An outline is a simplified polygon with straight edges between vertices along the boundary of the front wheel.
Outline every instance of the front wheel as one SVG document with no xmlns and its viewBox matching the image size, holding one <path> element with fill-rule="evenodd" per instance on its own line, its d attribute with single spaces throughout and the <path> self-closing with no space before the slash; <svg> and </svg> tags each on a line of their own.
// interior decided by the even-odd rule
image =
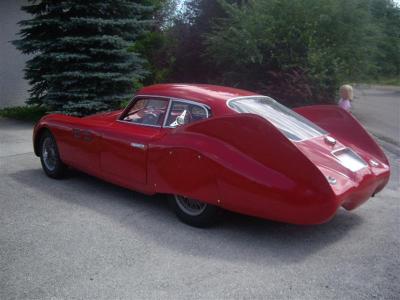
<svg viewBox="0 0 400 300">
<path fill-rule="evenodd" d="M 40 158 L 43 170 L 49 177 L 58 179 L 62 177 L 65 173 L 66 167 L 60 158 L 56 142 L 54 137 L 49 131 L 45 131 L 40 138 Z"/>
<path fill-rule="evenodd" d="M 197 227 L 207 227 L 213 225 L 217 221 L 217 217 L 220 211 L 220 209 L 216 206 L 209 204 L 193 199 L 178 195 L 170 196 L 170 203 L 175 213 L 180 220 L 189 225 Z"/>
</svg>

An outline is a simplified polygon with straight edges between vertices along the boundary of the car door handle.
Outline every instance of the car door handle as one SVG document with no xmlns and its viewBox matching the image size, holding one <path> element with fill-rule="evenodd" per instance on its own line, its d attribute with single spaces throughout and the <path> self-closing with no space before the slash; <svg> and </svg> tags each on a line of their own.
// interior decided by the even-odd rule
<svg viewBox="0 0 400 300">
<path fill-rule="evenodd" d="M 83 130 L 82 132 L 83 140 L 88 142 L 92 141 L 93 137 L 91 132 L 88 130 Z"/>
<path fill-rule="evenodd" d="M 136 148 L 143 150 L 144 150 L 146 149 L 146 145 L 140 143 L 136 143 L 132 142 L 130 145 L 131 147 Z"/>
</svg>

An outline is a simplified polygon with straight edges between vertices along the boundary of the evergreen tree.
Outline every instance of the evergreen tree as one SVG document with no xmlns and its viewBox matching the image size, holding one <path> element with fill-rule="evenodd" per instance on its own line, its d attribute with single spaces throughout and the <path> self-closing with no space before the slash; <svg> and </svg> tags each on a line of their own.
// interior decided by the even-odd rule
<svg viewBox="0 0 400 300">
<path fill-rule="evenodd" d="M 29 104 L 43 104 L 54 110 L 77 115 L 82 115 L 117 107 L 120 102 L 130 97 L 135 83 L 144 77 L 147 72 L 143 67 L 144 61 L 137 53 L 128 50 L 129 46 L 142 34 L 146 31 L 151 22 L 151 15 L 152 7 L 148 5 L 146 1 L 118 0 L 29 0 L 30 4 L 21 8 L 33 16 L 30 20 L 21 21 L 20 39 L 14 42 L 17 48 L 26 54 L 33 54 L 32 58 L 26 63 L 25 76 L 31 85 Z"/>
</svg>

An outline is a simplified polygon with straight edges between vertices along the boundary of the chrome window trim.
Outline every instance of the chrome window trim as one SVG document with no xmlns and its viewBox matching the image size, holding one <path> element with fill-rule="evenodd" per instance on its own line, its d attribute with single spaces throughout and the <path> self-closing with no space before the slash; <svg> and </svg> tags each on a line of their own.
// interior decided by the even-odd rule
<svg viewBox="0 0 400 300">
<path fill-rule="evenodd" d="M 168 126 L 166 125 L 170 112 L 172 105 L 173 102 L 179 102 L 186 103 L 199 106 L 203 108 L 205 110 L 206 114 L 206 118 L 207 120 L 210 116 L 209 111 L 212 111 L 210 107 L 208 105 L 201 103 L 195 101 L 177 98 L 170 98 L 170 104 L 169 104 L 167 113 L 164 120 L 163 127 L 166 128 L 178 128 L 176 127 Z"/>
<path fill-rule="evenodd" d="M 276 100 L 268 96 L 262 95 L 255 95 L 253 96 L 244 96 L 231 98 L 226 101 L 226 104 L 229 109 L 236 113 L 241 114 L 234 109 L 228 104 L 233 101 L 246 99 L 263 98 L 268 98 L 275 102 L 276 102 L 281 105 L 283 105 Z M 286 135 L 282 133 L 288 140 L 294 143 L 299 143 L 304 141 L 308 141 L 314 139 L 327 136 L 330 133 L 325 130 L 326 129 L 320 128 L 326 132 L 325 134 L 321 134 L 320 136 L 316 136 L 311 138 L 298 140 L 293 140 L 287 137 L 286 136 Z M 265 120 L 272 124 L 275 128 L 281 132 L 273 123 L 268 120 Z M 306 119 L 310 122 L 319 127 L 318 125 L 299 114 L 301 116 Z M 287 108 L 297 113 L 292 109 L 288 107 Z"/>
<path fill-rule="evenodd" d="M 163 126 L 147 124 L 138 123 L 127 121 L 121 119 L 123 115 L 124 115 L 127 109 L 131 107 L 131 105 L 137 98 L 150 97 L 166 99 L 169 101 L 166 111 L 166 115 L 164 116 L 163 125 L 164 123 L 167 115 L 168 109 L 170 105 L 172 98 L 167 96 L 151 95 L 135 95 L 126 107 L 122 112 L 117 120 L 117 122 L 141 126 L 144 126 L 156 128 L 162 128 Z"/>
<path fill-rule="evenodd" d="M 260 95 L 256 95 L 252 96 L 243 96 L 231 98 L 226 101 L 226 104 L 229 109 L 237 113 L 238 113 L 237 111 L 232 108 L 229 104 L 233 101 L 246 99 L 263 98 L 268 98 L 275 102 L 277 102 L 276 100 L 268 96 Z"/>
<path fill-rule="evenodd" d="M 146 124 L 136 123 L 128 121 L 122 120 L 117 120 L 117 122 L 119 122 L 133 125 L 142 126 L 157 128 L 162 128 L 161 126 L 157 125 Z"/>
<path fill-rule="evenodd" d="M 166 124 L 168 119 L 169 113 L 172 105 L 173 99 L 170 99 L 168 105 L 166 113 L 164 118 L 162 127 L 165 128 L 166 128 Z"/>
<path fill-rule="evenodd" d="M 166 126 L 167 119 L 171 109 L 172 103 L 174 101 L 187 103 L 200 106 L 204 109 L 205 109 L 207 118 L 208 118 L 212 115 L 208 111 L 212 112 L 212 111 L 211 107 L 205 104 L 195 101 L 178 98 L 166 96 L 146 94 L 137 94 L 139 95 L 135 95 L 125 108 L 121 113 L 117 120 L 117 122 L 141 126 L 144 126 L 156 128 L 175 128 L 177 127 Z M 121 119 L 122 117 L 125 113 L 128 108 L 130 108 L 132 103 L 138 99 L 136 98 L 145 98 L 148 97 L 152 97 L 156 98 L 167 99 L 167 101 L 169 101 L 164 118 L 162 126 L 156 125 L 145 124 L 137 123 L 126 121 Z"/>
</svg>

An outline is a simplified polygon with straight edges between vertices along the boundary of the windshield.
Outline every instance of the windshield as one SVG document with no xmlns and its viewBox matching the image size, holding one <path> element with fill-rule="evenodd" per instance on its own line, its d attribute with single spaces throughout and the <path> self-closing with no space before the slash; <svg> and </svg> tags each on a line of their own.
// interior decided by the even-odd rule
<svg viewBox="0 0 400 300">
<path fill-rule="evenodd" d="M 306 140 L 326 134 L 324 130 L 292 110 L 280 104 L 271 98 L 264 96 L 256 97 L 250 97 L 234 99 L 228 102 L 228 106 L 239 113 L 250 113 L 258 115 L 264 118 L 270 122 L 282 132 L 285 136 L 291 140 L 296 141 Z"/>
</svg>

